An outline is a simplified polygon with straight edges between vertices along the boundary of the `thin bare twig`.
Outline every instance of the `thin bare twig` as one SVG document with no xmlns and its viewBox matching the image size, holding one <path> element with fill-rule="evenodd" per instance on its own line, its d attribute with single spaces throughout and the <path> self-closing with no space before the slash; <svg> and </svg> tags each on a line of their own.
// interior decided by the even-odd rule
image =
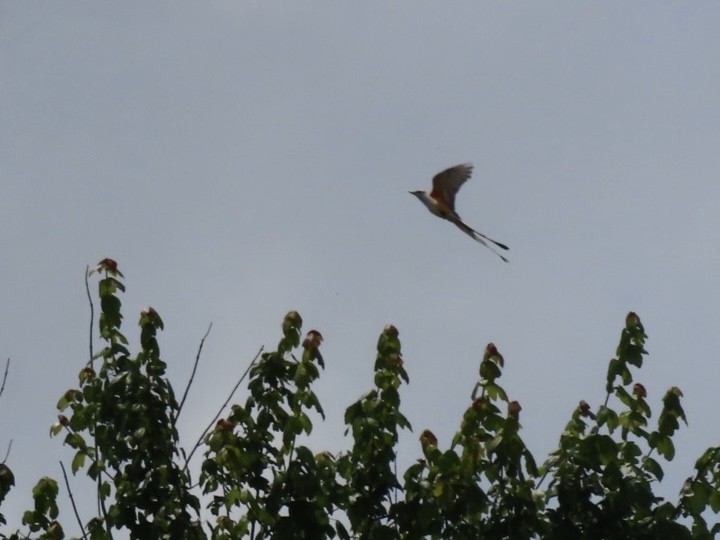
<svg viewBox="0 0 720 540">
<path fill-rule="evenodd" d="M 65 468 L 61 460 L 60 463 L 66 487 L 67 488 L 72 507 L 76 517 L 79 526 L 82 533 L 83 538 L 87 539 L 87 536 L 76 506 L 73 494 L 71 490 Z"/>
<path fill-rule="evenodd" d="M 94 314 L 94 307 L 90 291 L 89 284 L 89 266 L 86 266 L 85 279 L 85 286 L 88 299 L 90 307 L 90 317 L 89 340 L 89 352 L 90 354 L 88 363 L 92 368 L 93 359 L 94 355 L 93 344 L 93 336 Z"/>
<path fill-rule="evenodd" d="M 199 362 L 200 357 L 204 344 L 204 343 L 210 332 L 212 327 L 212 321 L 209 325 L 207 330 L 200 342 L 193 367 L 192 372 L 184 392 L 177 412 L 173 421 L 173 426 L 176 424 L 182 410 L 188 394 L 190 388 L 193 382 Z"/>
<path fill-rule="evenodd" d="M 6 366 L 3 377 L 2 382 L 0 386 L 0 396 L 3 394 L 9 370 L 10 358 L 8 358 L 6 362 Z M 3 464 L 7 461 L 12 447 L 13 440 L 11 439 L 8 444 L 8 447 L 4 459 L 0 463 Z"/>
<path fill-rule="evenodd" d="M 4 391 L 5 385 L 7 378 L 9 370 L 10 358 L 8 358 L 6 362 L 6 366 L 3 377 L 1 386 L 0 387 L 0 397 Z"/>
<path fill-rule="evenodd" d="M 8 458 L 12 447 L 13 441 L 12 439 L 11 439 L 8 444 L 8 446 L 5 457 L 4 458 L 0 463 L 3 464 L 7 461 Z"/>
<path fill-rule="evenodd" d="M 193 455 L 201 443 L 207 432 L 210 430 L 232 398 L 232 397 L 255 363 L 264 349 L 264 346 L 261 346 L 253 359 L 235 385 L 227 398 L 215 416 L 210 422 L 203 432 L 202 432 L 185 461 L 183 468 L 183 472 L 186 470 Z"/>
</svg>

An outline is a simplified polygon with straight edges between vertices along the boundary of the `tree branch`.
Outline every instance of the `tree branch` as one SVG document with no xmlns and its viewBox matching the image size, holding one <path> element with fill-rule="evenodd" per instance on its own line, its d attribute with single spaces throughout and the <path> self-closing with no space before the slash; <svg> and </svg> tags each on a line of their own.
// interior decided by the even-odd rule
<svg viewBox="0 0 720 540">
<path fill-rule="evenodd" d="M 209 325 L 207 330 L 200 342 L 193 367 L 189 380 L 187 384 L 177 412 L 174 418 L 173 422 L 173 426 L 175 426 L 180 415 L 187 397 L 190 388 L 193 382 L 199 362 L 200 357 L 204 344 L 204 343 L 210 332 L 212 327 L 212 321 Z"/>
<path fill-rule="evenodd" d="M 83 538 L 88 539 L 85 531 L 75 503 L 74 497 L 70 487 L 68 479 L 65 468 L 61 460 L 60 463 L 66 487 L 67 488 L 72 507 L 82 534 Z"/>
<path fill-rule="evenodd" d="M 0 397 L 4 391 L 5 385 L 7 378 L 9 370 L 10 358 L 8 358 L 6 362 L 6 366 L 3 377 L 2 382 L 0 386 Z"/>
<path fill-rule="evenodd" d="M 215 416 L 201 434 L 196 442 L 187 458 L 183 467 L 183 472 L 186 470 L 193 455 L 201 443 L 206 433 L 210 430 L 232 398 L 232 397 L 249 372 L 251 368 L 257 360 L 264 349 L 264 346 L 261 346 L 253 359 L 235 385 L 227 398 Z"/>
<path fill-rule="evenodd" d="M 4 464 L 7 460 L 9 456 L 12 447 L 13 441 L 12 439 L 11 439 L 8 444 L 8 446 L 5 457 L 4 458 L 0 464 Z"/>
<path fill-rule="evenodd" d="M 86 266 L 85 279 L 85 286 L 89 304 L 90 308 L 90 317 L 89 340 L 89 352 L 90 354 L 88 364 L 92 366 L 94 353 L 93 346 L 93 336 L 94 314 L 94 306 L 93 304 L 89 286 L 89 266 Z"/>
<path fill-rule="evenodd" d="M 8 358 L 6 362 L 6 366 L 0 387 L 0 396 L 3 394 L 5 386 L 9 371 L 10 358 Z M 12 446 L 13 440 L 11 439 L 8 444 L 8 447 L 4 458 L 0 464 L 4 464 L 7 460 L 9 456 Z"/>
</svg>

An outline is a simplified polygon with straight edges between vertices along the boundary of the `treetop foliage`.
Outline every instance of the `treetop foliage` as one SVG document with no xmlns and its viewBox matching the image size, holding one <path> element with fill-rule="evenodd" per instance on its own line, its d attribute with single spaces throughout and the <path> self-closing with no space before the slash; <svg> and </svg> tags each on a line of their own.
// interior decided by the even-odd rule
<svg viewBox="0 0 720 540">
<path fill-rule="evenodd" d="M 116 262 L 105 258 L 89 274 L 98 274 L 100 350 L 80 369 L 77 387 L 67 390 L 58 401 L 59 416 L 50 431 L 74 451 L 70 472 L 87 476 L 98 500 L 96 509 L 77 509 L 73 503 L 76 525 L 81 538 L 104 540 L 120 535 L 136 539 L 382 539 L 695 539 L 714 538 L 720 525 L 706 520 L 720 509 L 720 447 L 709 448 L 699 459 L 675 501 L 667 501 L 656 493 L 665 465 L 675 457 L 675 437 L 685 417 L 679 388 L 670 388 L 661 399 L 660 412 L 654 422 L 645 386 L 633 379 L 647 357 L 645 331 L 637 313 L 628 313 L 614 358 L 608 364 L 605 401 L 595 408 L 580 400 L 559 438 L 558 446 L 540 466 L 521 437 L 521 405 L 499 384 L 505 360 L 494 344 L 488 344 L 480 360 L 477 379 L 449 447 L 443 448 L 429 428 L 419 432 L 419 458 L 400 474 L 397 469 L 397 445 L 401 432 L 413 430 L 401 410 L 400 387 L 409 382 L 397 329 L 388 324 L 379 336 L 371 390 L 346 408 L 344 419 L 350 447 L 336 455 L 306 447 L 315 414 L 324 419 L 323 407 L 312 387 L 325 365 L 320 349 L 324 337 L 315 329 L 302 336 L 302 317 L 293 310 L 285 316 L 276 350 L 259 354 L 249 367 L 246 399 L 226 407 L 188 454 L 182 446 L 176 426 L 185 398 L 178 402 L 156 339 L 164 321 L 151 306 L 139 313 L 140 350 L 132 355 L 123 332 L 120 294 L 126 289 Z M 41 478 L 33 490 L 34 506 L 22 515 L 23 532 L 0 532 L 0 538 L 64 539 L 57 501 L 60 486 L 53 478 Z M 15 484 L 9 464 L 0 463 L 0 504 Z M 188 464 L 198 446 L 203 452 L 198 479 L 191 478 Z"/>
</svg>

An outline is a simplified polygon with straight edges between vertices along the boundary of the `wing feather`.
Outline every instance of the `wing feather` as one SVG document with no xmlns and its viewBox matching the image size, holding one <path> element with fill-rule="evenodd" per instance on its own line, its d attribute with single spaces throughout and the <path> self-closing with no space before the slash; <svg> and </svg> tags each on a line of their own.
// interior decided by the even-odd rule
<svg viewBox="0 0 720 540">
<path fill-rule="evenodd" d="M 460 188 L 471 176 L 473 168 L 472 164 L 466 163 L 449 168 L 435 175 L 432 182 L 433 188 L 430 194 L 432 197 L 445 203 L 451 210 L 455 211 L 455 197 Z"/>
</svg>

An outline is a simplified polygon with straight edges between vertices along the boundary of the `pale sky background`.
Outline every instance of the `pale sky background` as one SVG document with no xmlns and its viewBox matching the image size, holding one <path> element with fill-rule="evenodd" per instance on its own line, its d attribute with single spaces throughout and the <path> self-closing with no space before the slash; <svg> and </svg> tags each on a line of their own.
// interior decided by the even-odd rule
<svg viewBox="0 0 720 540">
<path fill-rule="evenodd" d="M 337 451 L 351 444 L 343 435 L 343 410 L 371 387 L 377 335 L 389 321 L 399 328 L 411 384 L 402 390 L 403 407 L 415 430 L 402 438 L 401 455 L 407 464 L 420 454 L 417 436 L 430 427 L 447 447 L 468 403 L 484 345 L 492 340 L 507 359 L 502 385 L 522 406 L 523 436 L 541 463 L 581 398 L 596 408 L 603 402 L 606 370 L 628 310 L 639 312 L 648 333 L 650 357 L 636 379 L 645 384 L 656 419 L 665 389 L 680 386 L 690 424 L 676 437 L 677 455 L 660 490 L 673 499 L 703 448 L 717 444 L 720 242 L 720 2 L 272 2 L 14 2 L 0 1 L 0 358 L 13 360 L 0 406 L 0 456 L 13 438 L 9 460 L 17 484 L 1 508 L 14 528 L 31 502 L 31 488 L 43 474 L 62 480 L 58 462 L 73 455 L 48 433 L 60 394 L 77 384 L 77 373 L 87 360 L 89 312 L 83 282 L 84 266 L 115 257 L 126 277 L 124 332 L 136 343 L 139 310 L 154 305 L 166 323 L 159 342 L 178 393 L 184 388 L 200 339 L 211 320 L 214 324 L 180 428 L 184 443 L 190 447 L 260 345 L 276 346 L 284 313 L 294 308 L 323 335 L 327 368 L 316 388 L 329 420 L 316 428 L 315 449 Z M 430 215 L 407 190 L 428 188 L 435 172 L 466 160 L 475 163 L 475 174 L 458 195 L 457 209 L 469 225 L 511 246 L 507 265 L 451 225 Z M 71 480 L 77 494 L 91 487 L 79 476 Z M 70 512 L 63 514 L 67 533 L 76 534 Z"/>
</svg>

